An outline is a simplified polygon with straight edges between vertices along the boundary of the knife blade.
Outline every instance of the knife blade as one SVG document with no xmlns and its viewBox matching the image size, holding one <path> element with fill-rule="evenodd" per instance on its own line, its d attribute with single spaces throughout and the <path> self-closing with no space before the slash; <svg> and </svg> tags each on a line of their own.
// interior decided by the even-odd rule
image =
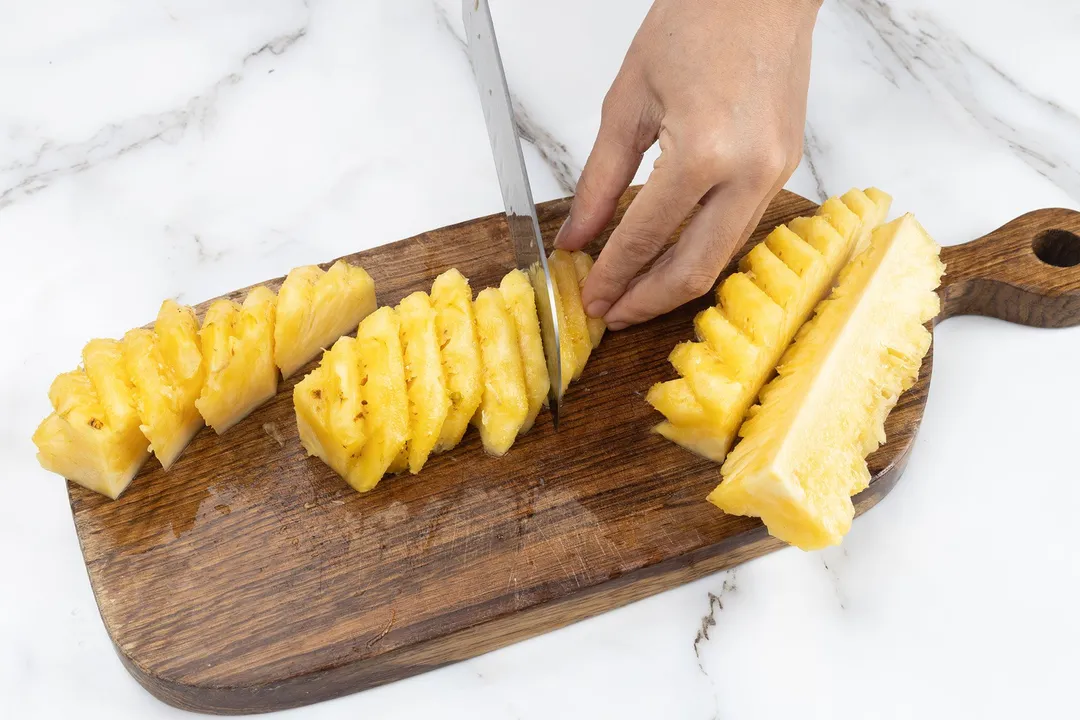
<svg viewBox="0 0 1080 720">
<path fill-rule="evenodd" d="M 548 297 L 536 303 L 541 322 L 553 330 L 550 338 L 545 337 L 545 353 L 550 380 L 549 403 L 556 430 L 559 422 L 562 391 L 560 336 L 553 279 L 549 268 L 514 117 L 511 99 L 487 0 L 462 0 L 462 13 L 469 57 L 477 84 L 508 222 L 510 238 L 518 267 L 528 272 L 535 264 L 542 275 Z"/>
</svg>

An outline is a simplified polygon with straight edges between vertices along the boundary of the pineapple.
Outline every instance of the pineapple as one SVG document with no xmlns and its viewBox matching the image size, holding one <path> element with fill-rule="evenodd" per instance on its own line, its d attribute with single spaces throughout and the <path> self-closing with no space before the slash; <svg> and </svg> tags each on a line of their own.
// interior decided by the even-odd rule
<svg viewBox="0 0 1080 720">
<path fill-rule="evenodd" d="M 409 397 L 406 384 L 401 337 L 401 324 L 394 308 L 382 307 L 361 321 L 356 337 L 357 353 L 361 360 L 363 405 L 366 411 L 365 422 L 367 438 L 355 464 L 349 470 L 346 479 L 352 487 L 361 492 L 373 489 L 398 457 L 409 438 Z"/>
<path fill-rule="evenodd" d="M 579 287 L 579 295 L 594 264 L 592 257 L 583 251 L 576 251 L 571 253 Z M 606 324 L 602 318 L 593 318 L 586 315 L 586 322 L 592 347 L 595 349 L 599 344 L 606 329 Z"/>
<path fill-rule="evenodd" d="M 339 260 L 325 272 L 316 266 L 306 266 L 293 269 L 285 279 L 279 291 L 274 332 L 274 356 L 283 378 L 287 378 L 339 338 L 348 332 L 376 308 L 374 282 L 364 269 Z"/>
<path fill-rule="evenodd" d="M 863 223 L 875 223 L 887 213 L 890 197 L 877 190 L 870 194 L 852 190 L 843 197 L 866 216 L 865 220 L 840 198 L 830 198 L 822 206 L 817 217 L 797 219 L 774 230 L 740 261 L 740 271 L 726 278 L 717 289 L 717 305 L 702 312 L 694 319 L 698 342 L 678 345 L 669 358 L 686 384 L 659 383 L 645 398 L 668 419 L 655 428 L 659 434 L 716 462 L 722 462 L 735 439 L 738 426 L 772 372 L 783 351 L 829 288 L 863 231 Z"/>
<path fill-rule="evenodd" d="M 529 407 L 525 378 L 516 326 L 498 289 L 488 288 L 479 293 L 474 304 L 483 365 L 483 399 L 473 421 L 478 427 L 485 450 L 492 455 L 501 456 L 509 449 L 527 419 Z"/>
<path fill-rule="evenodd" d="M 419 472 L 441 437 L 441 431 L 450 409 L 450 402 L 442 360 L 439 336 L 436 329 L 436 313 L 427 294 L 423 292 L 414 292 L 402 300 L 397 308 L 400 325 L 409 413 L 409 438 L 394 469 L 407 467 L 413 475 Z"/>
<path fill-rule="evenodd" d="M 435 310 L 435 323 L 438 334 L 450 404 L 435 451 L 440 452 L 453 448 L 460 442 L 481 401 L 483 390 L 480 351 L 471 291 L 468 281 L 454 268 L 436 277 L 431 290 L 431 302 Z"/>
<path fill-rule="evenodd" d="M 191 308 L 166 299 L 161 307 L 153 330 L 137 329 L 129 331 L 122 340 L 125 368 L 134 388 L 135 403 L 141 423 L 141 430 L 149 441 L 151 449 L 166 471 L 204 423 L 195 405 L 203 386 L 206 373 L 200 347 L 197 318 Z"/>
<path fill-rule="evenodd" d="M 924 325 L 938 313 L 940 304 L 935 291 L 944 269 L 939 259 L 940 250 L 911 215 L 907 215 L 875 230 L 867 250 L 856 257 L 841 273 L 837 288 L 817 308 L 815 317 L 803 327 L 778 368 L 778 376 L 761 391 L 760 399 L 739 431 L 742 440 L 728 456 L 722 468 L 722 482 L 707 498 L 727 513 L 760 516 L 772 535 L 806 550 L 837 544 L 848 530 L 855 510 L 849 497 L 867 487 L 870 477 L 864 458 L 884 441 L 884 420 L 902 392 L 913 384 L 932 338 Z"/>
<path fill-rule="evenodd" d="M 572 380 L 578 380 L 586 364 L 592 349 L 592 342 L 581 300 L 581 289 L 573 259 L 570 253 L 564 250 L 554 250 L 549 257 L 548 265 L 560 300 L 561 312 L 559 319 L 562 339 L 572 350 L 574 360 Z"/>
<path fill-rule="evenodd" d="M 250 291 L 242 306 L 226 298 L 215 302 L 207 310 L 199 335 L 203 360 L 207 375 L 200 395 L 195 405 L 206 422 L 220 435 L 276 394 L 278 371 L 274 362 L 273 341 L 276 301 L 275 293 L 260 285 Z"/>
<path fill-rule="evenodd" d="M 37 428 L 32 439 L 38 448 L 38 459 L 43 468 L 61 475 L 91 490 L 115 499 L 124 491 L 149 455 L 146 439 L 139 427 L 139 418 L 135 407 L 134 390 L 125 368 L 121 343 L 114 340 L 99 339 L 88 342 L 83 351 L 83 369 L 61 374 L 54 381 L 48 394 L 54 410 Z"/>
<path fill-rule="evenodd" d="M 517 333 L 528 401 L 528 412 L 519 434 L 525 433 L 532 427 L 540 409 L 547 399 L 550 383 L 536 307 L 534 290 L 527 276 L 520 270 L 516 269 L 504 276 L 499 288 L 507 309 L 514 322 Z"/>
<path fill-rule="evenodd" d="M 567 337 L 563 319 L 564 313 L 563 303 L 558 285 L 554 277 L 554 271 L 548 266 L 552 273 L 552 289 L 555 305 L 551 306 L 551 301 L 542 270 L 537 262 L 530 268 L 529 273 L 536 297 L 544 347 L 549 361 L 549 367 L 553 366 L 555 342 L 554 329 L 547 318 L 557 318 L 560 326 L 559 358 L 560 380 L 560 394 L 566 391 L 573 377 L 576 366 L 575 350 Z"/>
<path fill-rule="evenodd" d="M 357 340 L 347 336 L 339 339 L 324 355 L 319 366 L 294 386 L 294 403 L 300 440 L 309 455 L 317 456 L 341 476 L 348 478 L 367 440 L 367 406 L 363 394 L 364 373 Z"/>
</svg>

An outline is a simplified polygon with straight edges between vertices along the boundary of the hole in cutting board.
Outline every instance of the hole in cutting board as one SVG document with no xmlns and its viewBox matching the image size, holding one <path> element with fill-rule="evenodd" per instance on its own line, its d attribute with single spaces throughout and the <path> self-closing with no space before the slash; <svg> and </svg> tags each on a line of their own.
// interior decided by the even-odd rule
<svg viewBox="0 0 1080 720">
<path fill-rule="evenodd" d="M 1057 267 L 1071 267 L 1080 264 L 1080 236 L 1070 231 L 1055 229 L 1044 232 L 1033 241 L 1033 250 L 1036 256 L 1044 263 Z"/>
</svg>

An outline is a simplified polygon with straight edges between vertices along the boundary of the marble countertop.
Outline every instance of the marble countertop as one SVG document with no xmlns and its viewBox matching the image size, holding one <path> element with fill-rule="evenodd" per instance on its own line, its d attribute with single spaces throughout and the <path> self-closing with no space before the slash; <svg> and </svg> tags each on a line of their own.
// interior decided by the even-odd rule
<svg viewBox="0 0 1080 720">
<path fill-rule="evenodd" d="M 0 717 L 158 718 L 182 715 L 147 695 L 123 670 L 102 627 L 86 577 L 61 481 L 38 468 L 29 435 L 48 410 L 46 390 L 53 375 L 74 365 L 87 337 L 114 336 L 149 319 L 163 296 L 194 302 L 286 271 L 500 209 L 500 199 L 472 77 L 462 48 L 457 0 L 90 1 L 9 3 L 0 35 L 0 237 L 6 267 L 4 352 L 0 354 L 0 447 L 4 500 L 0 505 Z M 918 443 L 903 481 L 879 506 L 857 522 L 841 548 L 812 553 L 789 549 L 571 627 L 413 679 L 288 714 L 282 717 L 657 718 L 1064 717 L 1077 707 L 1071 682 L 1080 663 L 1080 552 L 1073 534 L 1080 481 L 1080 329 L 1041 331 L 981 318 L 958 318 L 938 329 L 933 387 Z M 967 241 L 1032 208 L 1080 205 L 1080 7 L 1070 0 L 999 1 L 827 0 L 816 33 L 804 161 L 788 188 L 812 198 L 874 183 L 895 195 L 894 209 L 913 211 L 943 245 Z M 595 136 L 602 97 L 648 4 L 647 0 L 496 0 L 494 11 L 538 201 L 569 194 Z"/>
</svg>

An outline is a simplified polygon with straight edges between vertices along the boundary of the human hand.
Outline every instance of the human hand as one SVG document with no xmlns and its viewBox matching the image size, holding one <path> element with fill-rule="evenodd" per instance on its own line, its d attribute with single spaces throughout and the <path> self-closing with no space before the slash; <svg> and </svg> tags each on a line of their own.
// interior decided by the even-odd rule
<svg viewBox="0 0 1080 720">
<path fill-rule="evenodd" d="M 618 200 L 634 177 L 645 151 L 658 139 L 661 151 L 650 175 L 602 251 L 583 289 L 583 302 L 590 317 L 603 317 L 614 331 L 665 313 L 709 291 L 735 250 L 747 239 L 772 199 L 801 160 L 813 25 L 822 0 L 656 0 L 634 39 L 603 104 L 600 130 L 580 179 L 570 215 L 555 240 L 556 247 L 578 250 L 598 235 L 613 217 Z M 702 206 L 677 241 L 640 277 L 637 272 L 659 255 L 674 232 L 698 203 Z"/>
</svg>

